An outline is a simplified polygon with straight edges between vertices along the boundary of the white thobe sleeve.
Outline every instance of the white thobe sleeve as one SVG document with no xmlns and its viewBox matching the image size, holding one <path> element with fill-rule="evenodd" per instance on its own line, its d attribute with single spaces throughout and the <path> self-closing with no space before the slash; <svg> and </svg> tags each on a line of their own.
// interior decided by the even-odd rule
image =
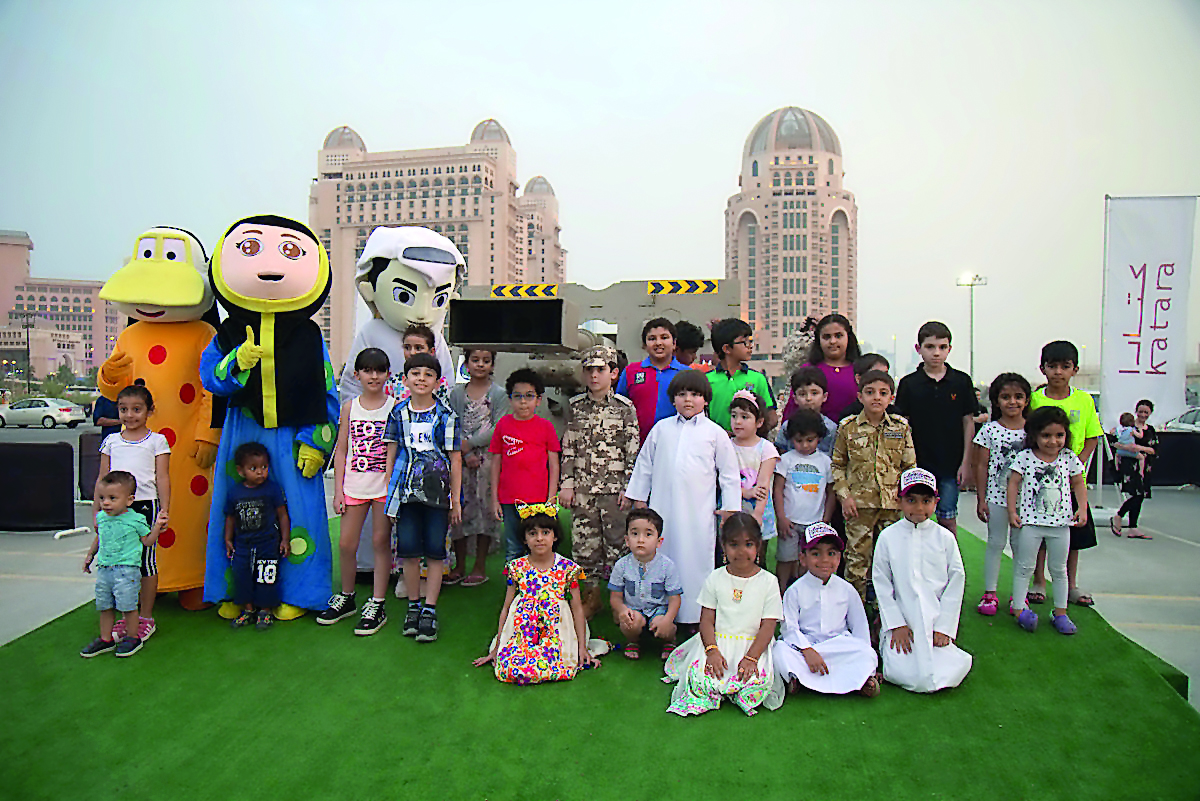
<svg viewBox="0 0 1200 801">
<path fill-rule="evenodd" d="M 872 578 L 879 608 L 882 630 L 889 630 L 908 625 L 895 594 L 896 590 L 893 580 L 893 575 L 889 545 L 891 538 L 885 536 L 886 528 L 877 543 L 873 559 Z"/>
<path fill-rule="evenodd" d="M 939 613 L 934 622 L 933 630 L 947 635 L 952 638 L 956 638 L 965 586 L 965 570 L 960 551 L 953 534 L 946 530 L 943 534 L 944 546 L 948 563 L 948 582 L 941 595 Z"/>
<path fill-rule="evenodd" d="M 722 506 L 720 511 L 729 512 L 741 511 L 741 491 L 739 463 L 731 441 L 723 430 L 714 425 L 718 432 L 715 438 L 715 446 L 716 465 L 718 476 L 718 483 L 721 493 Z"/>
<path fill-rule="evenodd" d="M 869 645 L 870 641 L 870 633 L 869 626 L 862 600 L 856 591 L 851 587 L 845 587 L 847 608 L 847 627 L 853 637 Z"/>
<path fill-rule="evenodd" d="M 647 501 L 650 496 L 655 452 L 660 428 L 656 425 L 651 430 L 637 456 L 633 470 L 625 492 L 627 499 L 638 501 Z"/>
<path fill-rule="evenodd" d="M 801 629 L 799 624 L 801 611 L 801 597 L 802 589 L 798 582 L 792 584 L 785 593 L 783 597 L 783 619 L 782 632 L 783 638 L 801 649 L 811 647 L 811 643 Z"/>
</svg>

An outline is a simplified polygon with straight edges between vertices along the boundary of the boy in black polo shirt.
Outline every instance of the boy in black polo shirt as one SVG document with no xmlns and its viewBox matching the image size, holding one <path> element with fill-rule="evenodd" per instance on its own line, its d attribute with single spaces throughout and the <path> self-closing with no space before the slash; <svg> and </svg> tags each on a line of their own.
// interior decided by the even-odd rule
<svg viewBox="0 0 1200 801">
<path fill-rule="evenodd" d="M 957 502 L 959 487 L 965 485 L 970 478 L 969 447 L 974 435 L 975 393 L 970 376 L 949 366 L 945 361 L 951 349 L 951 332 L 944 323 L 932 321 L 920 326 L 916 348 L 923 363 L 899 382 L 896 394 L 896 410 L 910 422 L 918 466 L 931 472 L 937 479 L 939 496 L 936 514 L 940 525 L 956 533 Z"/>
</svg>

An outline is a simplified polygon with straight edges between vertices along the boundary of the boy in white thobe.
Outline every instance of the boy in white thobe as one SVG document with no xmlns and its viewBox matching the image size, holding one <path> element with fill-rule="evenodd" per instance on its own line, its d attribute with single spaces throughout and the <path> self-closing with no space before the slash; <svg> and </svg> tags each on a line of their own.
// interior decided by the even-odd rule
<svg viewBox="0 0 1200 801">
<path fill-rule="evenodd" d="M 927 693 L 958 685 L 971 669 L 972 656 L 954 645 L 965 584 L 965 572 L 955 536 L 931 519 L 937 503 L 936 480 L 931 472 L 913 467 L 902 474 L 900 481 L 901 520 L 886 528 L 880 535 L 875 551 L 872 576 L 877 595 L 883 632 L 880 641 L 884 679 L 911 691 Z"/>
<path fill-rule="evenodd" d="M 876 677 L 878 658 L 871 645 L 869 627 L 862 601 L 854 587 L 836 574 L 846 542 L 830 525 L 820 522 L 809 525 L 801 535 L 800 560 L 806 572 L 788 588 L 783 597 L 784 615 L 781 638 L 774 643 L 772 653 L 775 669 L 793 692 L 801 685 L 817 692 L 836 694 L 858 692 L 868 697 L 879 695 L 879 683 Z"/>
<path fill-rule="evenodd" d="M 704 410 L 712 395 L 711 387 L 703 372 L 683 369 L 673 377 L 667 390 L 678 414 L 655 423 L 639 453 L 625 495 L 636 506 L 650 506 L 664 519 L 663 552 L 676 564 L 683 590 L 681 605 L 675 621 L 682 624 L 698 624 L 700 619 L 699 592 L 709 574 L 713 572 L 717 533 L 717 491 L 720 487 L 722 515 L 741 510 L 741 492 L 738 460 L 727 432 L 707 418 Z"/>
</svg>

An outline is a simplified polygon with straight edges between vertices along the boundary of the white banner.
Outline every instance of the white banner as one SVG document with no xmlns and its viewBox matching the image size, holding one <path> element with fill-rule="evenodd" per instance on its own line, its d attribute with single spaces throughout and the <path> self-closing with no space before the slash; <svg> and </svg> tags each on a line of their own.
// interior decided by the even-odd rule
<svg viewBox="0 0 1200 801">
<path fill-rule="evenodd" d="M 1154 422 L 1160 424 L 1184 411 L 1189 283 L 1197 197 L 1145 197 L 1106 199 L 1106 261 L 1104 279 L 1100 409 L 1106 430 L 1117 424 L 1121 412 L 1135 412 L 1134 404 L 1143 397 L 1155 403 Z"/>
</svg>

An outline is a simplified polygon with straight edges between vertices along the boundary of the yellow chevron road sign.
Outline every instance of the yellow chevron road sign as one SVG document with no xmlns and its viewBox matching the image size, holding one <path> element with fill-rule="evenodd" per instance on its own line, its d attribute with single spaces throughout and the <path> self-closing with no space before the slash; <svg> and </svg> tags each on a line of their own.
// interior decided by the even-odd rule
<svg viewBox="0 0 1200 801">
<path fill-rule="evenodd" d="M 527 285 L 513 284 L 492 285 L 491 292 L 491 298 L 547 298 L 556 297 L 558 293 L 558 284 L 531 284 Z"/>
<path fill-rule="evenodd" d="M 705 280 L 660 280 L 647 282 L 647 295 L 700 294 L 716 294 L 718 285 L 718 280 L 707 279 Z"/>
</svg>

